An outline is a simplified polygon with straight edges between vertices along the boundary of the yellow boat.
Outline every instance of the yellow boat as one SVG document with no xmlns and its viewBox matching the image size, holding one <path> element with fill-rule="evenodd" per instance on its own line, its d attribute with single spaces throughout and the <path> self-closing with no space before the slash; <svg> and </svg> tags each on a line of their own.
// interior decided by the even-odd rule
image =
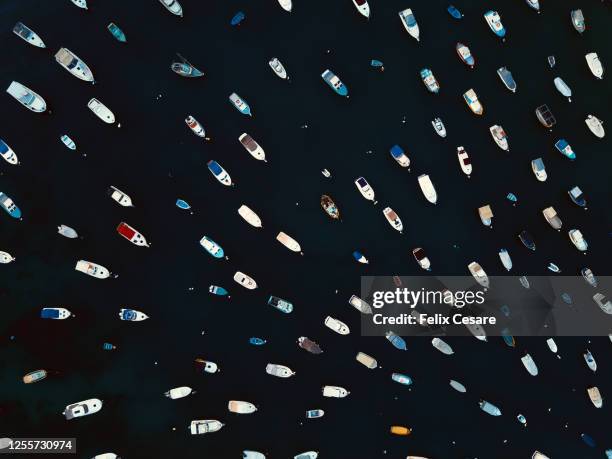
<svg viewBox="0 0 612 459">
<path fill-rule="evenodd" d="M 401 426 L 391 426 L 390 431 L 391 433 L 396 435 L 405 436 L 409 435 L 412 431 L 412 429 L 407 427 Z"/>
</svg>

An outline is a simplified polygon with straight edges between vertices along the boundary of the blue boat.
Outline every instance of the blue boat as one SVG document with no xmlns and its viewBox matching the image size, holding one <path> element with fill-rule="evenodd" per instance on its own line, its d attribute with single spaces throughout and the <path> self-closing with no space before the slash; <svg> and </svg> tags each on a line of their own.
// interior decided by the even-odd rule
<svg viewBox="0 0 612 459">
<path fill-rule="evenodd" d="M 228 295 L 228 291 L 224 288 L 219 286 L 213 285 L 212 284 L 209 288 L 209 292 L 216 295 L 220 296 L 224 296 Z"/>
<path fill-rule="evenodd" d="M 127 41 L 126 37 L 124 33 L 117 25 L 112 22 L 108 24 L 107 28 L 112 35 L 116 39 L 120 42 L 124 43 Z"/>
<path fill-rule="evenodd" d="M 586 208 L 587 202 L 582 191 L 581 190 L 578 186 L 575 186 L 570 190 L 568 192 L 571 200 L 578 206 Z"/>
<path fill-rule="evenodd" d="M 393 332 L 390 331 L 385 334 L 386 339 L 390 341 L 393 345 L 395 347 L 400 350 L 407 350 L 406 344 L 404 339 L 398 335 L 397 335 Z"/>
<path fill-rule="evenodd" d="M 452 5 L 449 5 L 447 9 L 448 13 L 454 18 L 456 19 L 460 19 L 464 16 L 463 15 L 457 8 Z"/>
<path fill-rule="evenodd" d="M 202 247 L 210 254 L 216 258 L 222 258 L 225 256 L 224 251 L 221 246 L 220 246 L 215 242 L 211 239 L 205 236 L 199 241 Z"/>
<path fill-rule="evenodd" d="M 252 337 L 249 339 L 249 343 L 253 345 L 260 346 L 265 344 L 266 342 L 266 340 L 261 338 L 256 337 Z"/>
<path fill-rule="evenodd" d="M 508 305 L 503 305 L 500 307 L 500 311 L 507 317 L 508 317 L 511 315 L 511 311 Z"/>
<path fill-rule="evenodd" d="M 12 199 L 8 197 L 4 192 L 0 192 L 0 207 L 6 211 L 10 216 L 16 219 L 21 219 L 22 215 L 21 211 L 13 201 Z"/>
<path fill-rule="evenodd" d="M 504 38 L 506 34 L 506 31 L 501 22 L 501 18 L 497 11 L 488 10 L 484 15 L 484 17 L 491 30 L 499 37 Z"/>
<path fill-rule="evenodd" d="M 245 19 L 246 15 L 241 11 L 240 11 L 234 15 L 231 20 L 231 24 L 232 26 L 236 26 L 238 25 Z"/>
<path fill-rule="evenodd" d="M 110 343 L 106 342 L 104 343 L 103 344 L 103 349 L 106 350 L 112 350 L 116 349 L 116 346 Z"/>
<path fill-rule="evenodd" d="M 49 319 L 60 320 L 65 319 L 71 315 L 70 311 L 64 308 L 42 308 L 41 311 L 40 317 L 44 319 Z"/>
<path fill-rule="evenodd" d="M 406 155 L 404 151 L 400 146 L 396 144 L 390 148 L 390 152 L 391 156 L 395 159 L 398 164 L 403 167 L 407 167 L 410 165 L 410 161 L 408 157 Z"/>
<path fill-rule="evenodd" d="M 235 93 L 232 93 L 229 97 L 229 99 L 233 106 L 240 112 L 245 115 L 252 116 L 252 113 L 249 105 Z"/>
<path fill-rule="evenodd" d="M 596 445 L 595 440 L 594 442 L 593 438 L 586 434 L 582 433 L 581 435 L 581 439 L 585 442 L 584 443 L 591 447 L 595 447 Z"/>
<path fill-rule="evenodd" d="M 561 139 L 555 143 L 555 146 L 558 151 L 565 156 L 571 160 L 574 160 L 576 157 L 575 153 L 569 144 L 565 139 Z"/>
<path fill-rule="evenodd" d="M 332 72 L 327 68 L 321 75 L 324 81 L 340 96 L 349 97 L 347 88 L 339 78 Z"/>
<path fill-rule="evenodd" d="M 384 66 L 383 62 L 375 59 L 372 59 L 370 63 L 371 67 L 375 68 L 379 68 L 382 71 L 384 71 Z"/>
<path fill-rule="evenodd" d="M 517 196 L 516 195 L 512 193 L 508 193 L 506 197 L 510 202 L 516 203 L 518 200 Z"/>
<path fill-rule="evenodd" d="M 566 304 L 570 305 L 574 304 L 573 303 L 572 297 L 567 293 L 565 292 L 561 294 L 561 298 Z"/>
<path fill-rule="evenodd" d="M 177 207 L 184 210 L 190 210 L 191 208 L 191 206 L 185 201 L 181 199 L 177 199 L 176 204 Z"/>
<path fill-rule="evenodd" d="M 505 344 L 510 347 L 515 347 L 516 343 L 514 338 L 510 333 L 509 329 L 508 328 L 504 328 L 501 333 Z"/>
<path fill-rule="evenodd" d="M 360 263 L 365 264 L 369 263 L 368 262 L 367 258 L 360 252 L 358 251 L 354 251 L 352 254 L 355 260 Z"/>
</svg>

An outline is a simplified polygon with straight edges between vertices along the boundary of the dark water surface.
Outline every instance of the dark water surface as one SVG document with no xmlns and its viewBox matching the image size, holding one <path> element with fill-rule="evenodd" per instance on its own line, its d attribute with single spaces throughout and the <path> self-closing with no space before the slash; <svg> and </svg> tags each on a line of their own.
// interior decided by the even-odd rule
<svg viewBox="0 0 612 459">
<path fill-rule="evenodd" d="M 18 259 L 0 267 L 0 432 L 4 436 L 78 436 L 80 458 L 111 451 L 125 458 L 238 458 L 244 448 L 265 452 L 272 458 L 290 457 L 304 450 L 319 450 L 321 458 L 402 458 L 409 454 L 433 458 L 528 459 L 536 448 L 552 458 L 602 458 L 611 445 L 609 403 L 595 410 L 585 390 L 596 384 L 605 399 L 612 391 L 609 338 L 556 339 L 563 359 L 556 359 L 542 339 L 519 338 L 516 349 L 507 348 L 499 337 L 484 344 L 472 338 L 448 338 L 456 354 L 444 357 L 425 339 L 409 339 L 407 352 L 396 351 L 385 339 L 359 337 L 359 315 L 346 303 L 351 294 L 358 294 L 360 275 L 415 275 L 420 271 L 410 252 L 415 246 L 425 247 L 436 274 L 467 275 L 467 264 L 476 259 L 491 276 L 505 273 L 496 253 L 505 246 L 510 252 L 517 272 L 537 275 L 552 261 L 571 276 L 587 265 L 598 275 L 610 275 L 610 134 L 602 141 L 592 136 L 582 121 L 589 112 L 610 123 L 611 74 L 598 81 L 590 74 L 583 55 L 594 50 L 611 69 L 611 6 L 595 0 L 544 0 L 540 16 L 520 1 L 465 1 L 455 4 L 466 14 L 463 22 L 451 19 L 443 1 L 372 0 L 373 18 L 365 22 L 349 1 L 294 0 L 294 13 L 285 13 L 275 1 L 183 0 L 185 18 L 174 18 L 156 1 L 91 0 L 88 13 L 67 1 L 3 0 L 0 4 L 0 26 L 4 55 L 0 78 L 3 89 L 14 79 L 42 94 L 53 109 L 52 115 L 33 115 L 2 93 L 1 136 L 20 156 L 19 168 L 0 163 L 0 188 L 17 202 L 25 215 L 22 223 L 0 216 L 0 246 Z M 94 87 L 73 77 L 53 61 L 53 53 L 65 45 L 89 64 L 98 82 Z M 68 422 L 60 415 L 67 404 L 94 397 L 105 400 L 100 414 Z M 118 279 L 95 280 L 73 270 L 78 258 L 98 262 L 120 275 Z M 207 73 L 199 80 L 182 79 L 168 69 L 176 51 Z M 186 432 L 190 419 L 220 419 L 227 424 L 219 433 L 193 438 Z M 114 231 L 120 220 L 130 223 L 152 242 L 151 249 L 133 247 Z M 36 31 L 48 45 L 47 51 L 30 47 L 10 33 L 18 19 Z M 95 96 L 113 110 L 122 128 L 102 124 L 85 106 Z M 403 30 L 396 12 L 412 6 L 422 31 L 419 45 Z M 269 164 L 253 160 L 236 140 L 246 130 L 265 148 Z M 319 76 L 326 67 L 335 71 L 350 89 L 348 101 L 333 94 Z M 498 9 L 509 36 L 504 45 L 490 31 L 481 15 L 488 9 Z M 219 185 L 204 166 L 210 158 L 219 161 L 238 185 L 232 189 Z M 67 306 L 77 318 L 55 323 L 37 318 L 42 306 Z M 343 214 L 343 223 L 329 221 L 318 205 L 322 193 L 333 195 Z M 425 202 L 415 177 L 428 172 L 439 194 L 437 207 Z M 533 109 L 546 102 L 559 121 L 551 134 L 537 123 Z M 380 203 L 375 207 L 361 198 L 352 181 L 362 174 L 373 185 Z M 204 234 L 223 245 L 230 261 L 212 259 L 197 243 Z M 471 115 L 460 95 L 473 86 L 486 109 L 483 118 Z M 182 120 L 190 113 L 204 124 L 213 141 L 206 144 L 190 133 Z M 492 142 L 487 127 L 500 123 L 509 135 L 511 152 L 505 154 Z M 417 73 L 423 67 L 431 67 L 442 86 L 439 96 L 427 93 Z M 117 311 L 126 305 L 146 312 L 152 318 L 142 324 L 118 321 Z M 410 152 L 412 172 L 400 169 L 387 152 L 397 142 Z M 281 229 L 301 242 L 305 257 L 289 252 L 273 239 Z M 261 215 L 265 229 L 250 228 L 235 212 L 244 203 Z M 464 177 L 456 160 L 456 146 L 465 146 L 475 166 L 471 180 Z M 39 367 L 60 372 L 37 385 L 22 385 L 21 376 Z M 234 415 L 226 410 L 230 399 L 251 401 L 260 408 L 255 415 Z M 217 362 L 223 371 L 214 375 L 195 375 L 192 362 L 197 356 Z M 228 104 L 228 95 L 235 90 L 252 106 L 254 118 L 243 117 Z M 588 256 L 580 254 L 566 237 L 569 228 L 580 228 L 590 245 Z M 294 302 L 295 312 L 287 317 L 265 304 L 270 293 Z M 380 210 L 390 204 L 404 220 L 404 235 L 391 230 Z M 265 374 L 267 362 L 289 365 L 298 375 L 285 381 Z M 552 204 L 565 222 L 561 234 L 549 228 L 540 211 Z M 135 208 L 121 208 L 105 194 L 111 184 L 131 195 Z M 327 314 L 345 321 L 354 331 L 346 338 L 322 326 Z M 183 384 L 197 389 L 197 395 L 174 402 L 162 396 L 166 390 Z M 467 43 L 478 62 L 471 71 L 456 57 L 455 42 Z M 582 37 L 570 26 L 569 9 L 581 7 L 589 28 Z M 506 90 L 494 71 L 505 64 L 519 83 L 516 95 Z M 302 334 L 320 343 L 326 353 L 313 357 L 294 344 Z M 274 55 L 284 63 L 293 81 L 286 83 L 275 77 L 266 62 Z M 342 385 L 352 392 L 345 400 L 322 399 L 321 386 Z M 590 206 L 586 212 L 570 202 L 566 191 L 576 184 L 585 192 Z M 252 293 L 231 281 L 236 269 L 252 275 L 260 286 Z M 554 141 L 565 136 L 578 154 L 573 164 L 555 151 Z M 529 160 L 542 156 L 550 178 L 545 184 L 535 181 Z M 353 359 L 359 350 L 376 357 L 383 369 L 367 370 Z M 476 208 L 487 204 L 494 208 L 494 230 L 480 224 Z M 571 105 L 554 89 L 553 78 L 560 75 L 574 91 Z M 493 419 L 477 408 L 480 397 L 500 406 L 504 416 Z M 519 360 L 527 350 L 539 366 L 540 376 L 530 377 Z M 128 44 L 117 43 L 104 28 L 114 20 L 127 34 Z M 538 249 L 533 253 L 521 246 L 516 235 L 525 228 L 534 236 Z M 58 224 L 73 226 L 85 239 L 67 240 L 56 234 Z M 429 124 L 434 116 L 442 116 L 450 135 L 438 138 Z M 410 374 L 415 383 L 410 389 L 390 381 L 394 371 Z M 588 347 L 599 361 L 597 374 L 588 370 L 581 355 Z M 232 300 L 211 296 L 206 290 L 211 283 L 230 289 Z M 66 149 L 58 138 L 67 132 L 87 158 Z M 410 438 L 390 436 L 390 425 L 412 426 Z M 193 204 L 195 216 L 173 207 L 178 196 Z M 460 395 L 447 385 L 450 377 L 465 383 L 469 393 Z M 350 254 L 357 248 L 372 261 L 368 266 L 356 264 Z M 305 421 L 306 409 L 324 408 L 323 419 Z M 250 336 L 266 337 L 269 343 L 259 349 L 247 344 Z M 228 24 L 239 9 L 248 17 L 237 29 Z M 583 431 L 595 439 L 598 449 L 591 449 L 579 439 Z M 368 67 L 372 57 L 385 62 L 384 74 Z M 512 190 L 521 202 L 515 209 L 504 198 Z M 105 340 L 118 345 L 116 352 L 102 351 Z M 519 412 L 529 419 L 525 429 L 515 420 Z M 557 67 L 548 69 L 547 55 L 557 56 Z M 322 167 L 332 170 L 332 180 L 321 177 Z"/>
</svg>

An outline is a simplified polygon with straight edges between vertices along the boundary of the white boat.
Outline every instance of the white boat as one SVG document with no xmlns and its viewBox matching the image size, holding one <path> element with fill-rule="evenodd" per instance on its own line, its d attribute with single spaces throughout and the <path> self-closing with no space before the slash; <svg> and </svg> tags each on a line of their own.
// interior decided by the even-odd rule
<svg viewBox="0 0 612 459">
<path fill-rule="evenodd" d="M 378 366 L 376 359 L 367 354 L 366 354 L 362 352 L 358 352 L 356 356 L 356 360 L 367 368 L 370 369 L 376 369 Z"/>
<path fill-rule="evenodd" d="M 603 406 L 603 402 L 601 394 L 598 388 L 599 387 L 591 387 L 587 389 L 587 391 L 588 395 L 593 404 L 596 408 L 600 408 Z"/>
<path fill-rule="evenodd" d="M 430 178 L 427 174 L 423 174 L 418 177 L 418 182 L 423 193 L 426 199 L 431 203 L 436 204 L 438 199 L 436 190 Z"/>
<path fill-rule="evenodd" d="M 401 220 L 400 218 L 390 207 L 386 207 L 383 211 L 383 213 L 390 225 L 395 229 L 401 233 L 402 233 L 403 229 L 403 225 Z"/>
<path fill-rule="evenodd" d="M 250 290 L 257 288 L 257 285 L 254 279 L 253 279 L 249 276 L 239 271 L 237 271 L 234 275 L 233 279 L 238 283 L 244 287 Z"/>
<path fill-rule="evenodd" d="M 463 146 L 459 146 L 457 149 L 458 160 L 460 164 L 462 171 L 466 174 L 469 179 L 472 172 L 472 164 L 468 154 L 465 150 Z"/>
<path fill-rule="evenodd" d="M 124 207 L 134 207 L 131 199 L 128 195 L 121 191 L 117 188 L 113 186 L 110 186 L 108 192 L 109 196 L 120 205 Z"/>
<path fill-rule="evenodd" d="M 198 368 L 207 373 L 213 374 L 221 371 L 216 363 L 211 361 L 207 361 L 200 358 L 196 359 L 195 358 L 196 365 Z"/>
<path fill-rule="evenodd" d="M 300 244 L 294 239 L 285 233 L 281 231 L 276 237 L 277 241 L 278 241 L 290 250 L 294 252 L 298 252 L 303 255 Z"/>
<path fill-rule="evenodd" d="M 246 205 L 242 205 L 238 210 L 238 214 L 248 223 L 252 226 L 258 228 L 262 228 L 262 224 L 261 220 L 257 214 L 248 207 Z"/>
<path fill-rule="evenodd" d="M 497 11 L 488 10 L 484 15 L 485 20 L 491 29 L 498 37 L 502 38 L 502 41 L 505 41 L 505 37 L 506 31 L 504 27 L 501 22 L 501 17 Z"/>
<path fill-rule="evenodd" d="M 76 150 L 76 143 L 67 135 L 62 135 L 60 138 L 61 142 L 68 148 L 71 150 Z"/>
<path fill-rule="evenodd" d="M 200 137 L 205 138 L 206 135 L 205 130 L 203 127 L 193 116 L 189 115 L 186 119 L 185 117 L 185 122 L 190 129 L 191 129 L 194 134 Z"/>
<path fill-rule="evenodd" d="M 217 420 L 192 420 L 189 427 L 190 433 L 193 435 L 205 434 L 219 431 L 224 425 L 224 424 Z"/>
<path fill-rule="evenodd" d="M 328 315 L 324 320 L 324 325 L 337 333 L 341 335 L 349 335 L 350 331 L 349 327 L 344 323 L 339 320 L 332 317 Z"/>
<path fill-rule="evenodd" d="M 585 59 L 590 70 L 595 77 L 599 79 L 603 79 L 604 70 L 603 66 L 596 52 L 592 52 L 585 55 Z"/>
<path fill-rule="evenodd" d="M 483 107 L 479 100 L 477 95 L 473 89 L 470 89 L 464 93 L 463 97 L 468 106 L 473 113 L 477 115 L 482 115 L 484 111 Z"/>
<path fill-rule="evenodd" d="M 78 233 L 72 228 L 62 224 L 62 225 L 58 226 L 58 233 L 63 236 L 67 238 L 72 239 L 78 238 Z"/>
<path fill-rule="evenodd" d="M 99 454 L 93 457 L 92 459 L 122 459 L 114 453 L 110 452 L 112 453 L 105 453 Z"/>
<path fill-rule="evenodd" d="M 391 155 L 401 167 L 407 168 L 410 172 L 410 160 L 402 148 L 398 145 L 391 146 L 390 153 Z"/>
<path fill-rule="evenodd" d="M 25 107 L 34 112 L 39 113 L 45 112 L 47 108 L 45 100 L 35 92 L 18 82 L 12 81 L 6 91 L 9 94 Z"/>
<path fill-rule="evenodd" d="M 181 4 L 176 0 L 160 0 L 160 1 L 168 11 L 177 16 L 182 17 L 183 15 L 183 10 Z"/>
<path fill-rule="evenodd" d="M 75 270 L 79 271 L 90 276 L 100 279 L 105 279 L 109 277 L 110 273 L 108 269 L 101 265 L 91 262 L 83 260 L 78 260 L 75 266 Z"/>
<path fill-rule="evenodd" d="M 553 353 L 557 353 L 558 349 L 557 345 L 553 338 L 549 338 L 546 342 L 549 348 Z"/>
<path fill-rule="evenodd" d="M 62 413 L 68 421 L 69 420 L 97 413 L 102 409 L 103 403 L 100 399 L 94 398 L 67 405 Z"/>
<path fill-rule="evenodd" d="M 525 354 L 521 359 L 522 362 L 525 367 L 529 373 L 530 375 L 535 376 L 538 374 L 538 369 L 533 359 L 530 355 L 531 354 Z"/>
<path fill-rule="evenodd" d="M 435 131 L 440 137 L 445 138 L 447 134 L 444 123 L 442 122 L 441 118 L 438 117 L 431 121 L 431 123 Z"/>
<path fill-rule="evenodd" d="M 572 91 L 569 87 L 559 76 L 554 79 L 554 83 L 556 88 L 563 96 L 567 97 L 569 102 L 571 102 Z"/>
<path fill-rule="evenodd" d="M 491 208 L 490 205 L 486 205 L 481 207 L 478 209 L 479 216 L 483 225 L 492 228 L 492 223 L 493 213 Z"/>
<path fill-rule="evenodd" d="M 19 163 L 18 158 L 14 151 L 2 140 L 0 138 L 0 156 L 11 165 L 16 165 Z"/>
<path fill-rule="evenodd" d="M 605 131 L 603 127 L 603 122 L 599 119 L 593 115 L 589 114 L 585 120 L 585 122 L 590 131 L 598 138 L 602 139 L 605 135 Z"/>
<path fill-rule="evenodd" d="M 269 65 L 275 74 L 276 75 L 280 78 L 284 80 L 288 80 L 289 78 L 285 68 L 278 58 L 274 57 L 269 61 Z"/>
<path fill-rule="evenodd" d="M 74 76 L 84 81 L 90 82 L 94 83 L 94 77 L 92 72 L 83 60 L 82 60 L 72 52 L 66 48 L 60 48 L 55 55 L 55 60 L 64 68 Z"/>
<path fill-rule="evenodd" d="M 213 160 L 210 160 L 206 163 L 209 170 L 218 181 L 222 184 L 226 186 L 234 186 L 230 176 L 224 168 L 220 164 Z"/>
<path fill-rule="evenodd" d="M 350 304 L 356 309 L 363 314 L 372 314 L 372 310 L 370 305 L 365 301 L 355 295 L 352 295 L 349 300 L 349 304 Z"/>
<path fill-rule="evenodd" d="M 501 126 L 498 125 L 494 125 L 489 128 L 492 137 L 496 143 L 502 150 L 509 151 L 509 146 L 507 136 L 505 132 Z"/>
<path fill-rule="evenodd" d="M 283 365 L 277 364 L 267 363 L 265 370 L 267 374 L 281 378 L 287 378 L 291 377 L 296 374 L 288 367 Z"/>
<path fill-rule="evenodd" d="M 425 251 L 420 247 L 416 247 L 412 252 L 415 259 L 421 268 L 427 271 L 431 271 L 431 265 L 430 261 L 426 255 Z"/>
<path fill-rule="evenodd" d="M 324 397 L 333 398 L 343 398 L 347 396 L 347 395 L 351 393 L 344 388 L 339 386 L 324 385 L 322 389 L 322 393 Z"/>
<path fill-rule="evenodd" d="M 239 414 L 249 414 L 253 413 L 258 410 L 255 405 L 249 402 L 243 401 L 232 400 L 228 402 L 228 411 Z"/>
<path fill-rule="evenodd" d="M 247 133 L 240 134 L 239 141 L 243 146 L 255 159 L 260 160 L 266 162 L 265 152 L 261 146 Z"/>
<path fill-rule="evenodd" d="M 464 385 L 454 380 L 450 380 L 450 383 L 451 387 L 461 393 L 465 393 L 467 390 Z"/>
<path fill-rule="evenodd" d="M 262 453 L 257 451 L 247 450 L 243 450 L 242 459 L 266 459 L 266 456 Z"/>
<path fill-rule="evenodd" d="M 594 372 L 596 372 L 597 368 L 597 364 L 592 354 L 588 349 L 583 355 L 583 356 L 588 367 Z"/>
<path fill-rule="evenodd" d="M 532 457 L 532 459 L 550 459 L 549 457 L 540 452 L 536 450 L 533 454 Z"/>
<path fill-rule="evenodd" d="M 368 3 L 367 0 L 353 0 L 353 3 L 360 14 L 369 19 L 370 15 L 370 8 Z"/>
<path fill-rule="evenodd" d="M 505 249 L 501 249 L 498 254 L 503 265 L 506 269 L 509 272 L 512 268 L 513 264 L 509 254 L 507 250 Z"/>
<path fill-rule="evenodd" d="M 115 117 L 112 111 L 102 103 L 98 100 L 96 98 L 92 98 L 87 105 L 90 110 L 99 118 L 104 122 L 108 124 L 113 124 L 115 121 Z"/>
<path fill-rule="evenodd" d="M 420 40 L 420 34 L 419 27 L 414 16 L 411 9 L 410 8 L 403 10 L 398 13 L 402 23 L 407 32 L 414 38 L 418 41 Z"/>
<path fill-rule="evenodd" d="M 537 158 L 533 160 L 532 159 L 531 164 L 532 170 L 538 181 L 543 182 L 547 181 L 547 174 L 542 158 Z"/>
<path fill-rule="evenodd" d="M 129 308 L 121 308 L 118 314 L 121 321 L 137 322 L 146 320 L 150 317 L 141 311 Z"/>
<path fill-rule="evenodd" d="M 490 284 L 489 279 L 486 273 L 479 264 L 475 262 L 471 262 L 468 266 L 470 272 L 478 284 L 479 284 L 486 289 L 489 288 Z"/>
<path fill-rule="evenodd" d="M 163 394 L 165 395 L 165 396 L 173 400 L 183 398 L 188 396 L 193 393 L 195 393 L 192 388 L 191 388 L 187 386 L 181 386 L 171 389 Z"/>
<path fill-rule="evenodd" d="M 293 459 L 317 459 L 318 457 L 318 452 L 316 451 L 307 451 L 294 456 Z"/>
<path fill-rule="evenodd" d="M 140 233 L 128 224 L 122 221 L 116 228 L 118 233 L 127 240 L 137 246 L 148 247 L 150 246 L 145 237 Z"/>
<path fill-rule="evenodd" d="M 545 208 L 542 212 L 545 219 L 553 229 L 555 229 L 559 232 L 562 227 L 562 222 L 553 206 Z"/>
<path fill-rule="evenodd" d="M 452 355 L 454 352 L 450 345 L 449 345 L 441 339 L 436 337 L 434 338 L 433 338 L 431 342 L 434 347 L 444 354 L 448 355 Z"/>
<path fill-rule="evenodd" d="M 537 11 L 538 15 L 540 12 L 540 7 L 539 0 L 526 0 L 526 2 L 528 5 L 528 6 Z"/>
<path fill-rule="evenodd" d="M 374 191 L 367 181 L 364 177 L 358 177 L 354 182 L 357 188 L 363 197 L 367 200 L 372 201 L 375 205 L 377 202 L 375 199 L 375 195 Z"/>
<path fill-rule="evenodd" d="M 285 11 L 290 12 L 292 11 L 292 0 L 278 0 L 278 1 L 280 5 Z"/>
<path fill-rule="evenodd" d="M 7 252 L 3 251 L 0 251 L 0 263 L 2 264 L 6 264 L 10 263 L 15 260 L 15 259 L 12 255 Z"/>
<path fill-rule="evenodd" d="M 87 0 L 71 0 L 73 4 L 80 8 L 87 10 L 88 8 L 87 4 Z"/>
<path fill-rule="evenodd" d="M 582 234 L 580 230 L 576 229 L 571 229 L 568 233 L 570 239 L 577 249 L 582 252 L 586 252 L 588 248 L 588 245 Z"/>
<path fill-rule="evenodd" d="M 21 22 L 17 22 L 13 28 L 13 32 L 19 37 L 28 43 L 36 47 L 45 48 L 46 46 L 42 39 L 31 29 Z"/>
</svg>

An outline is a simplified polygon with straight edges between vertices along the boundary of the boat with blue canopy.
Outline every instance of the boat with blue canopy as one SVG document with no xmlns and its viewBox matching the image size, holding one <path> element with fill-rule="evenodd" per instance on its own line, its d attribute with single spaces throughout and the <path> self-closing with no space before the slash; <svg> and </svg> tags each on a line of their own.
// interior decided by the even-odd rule
<svg viewBox="0 0 612 459">
<path fill-rule="evenodd" d="M 400 350 L 407 350 L 407 348 L 405 340 L 400 336 L 391 331 L 388 331 L 385 335 L 386 339 L 393 344 L 393 346 Z"/>
<path fill-rule="evenodd" d="M 587 202 L 582 191 L 581 190 L 578 186 L 574 186 L 573 188 L 568 191 L 571 200 L 577 205 L 586 209 Z"/>
<path fill-rule="evenodd" d="M 569 144 L 565 139 L 559 139 L 555 144 L 556 149 L 562 154 L 571 160 L 574 160 L 576 157 L 575 153 Z"/>
<path fill-rule="evenodd" d="M 449 5 L 447 9 L 448 12 L 453 18 L 458 19 L 462 19 L 463 15 L 457 8 L 452 5 Z"/>
<path fill-rule="evenodd" d="M 22 215 L 21 211 L 18 207 L 13 201 L 13 200 L 4 193 L 0 191 L 0 207 L 8 213 L 12 217 L 16 219 L 21 219 Z"/>
<path fill-rule="evenodd" d="M 127 42 L 126 36 L 124 33 L 115 23 L 112 22 L 108 24 L 107 29 L 112 35 L 114 38 L 120 42 L 125 43 Z"/>
<path fill-rule="evenodd" d="M 353 254 L 352 253 L 354 259 L 360 263 L 364 264 L 368 264 L 369 262 L 369 261 L 362 253 L 358 251 L 354 251 Z"/>
</svg>

